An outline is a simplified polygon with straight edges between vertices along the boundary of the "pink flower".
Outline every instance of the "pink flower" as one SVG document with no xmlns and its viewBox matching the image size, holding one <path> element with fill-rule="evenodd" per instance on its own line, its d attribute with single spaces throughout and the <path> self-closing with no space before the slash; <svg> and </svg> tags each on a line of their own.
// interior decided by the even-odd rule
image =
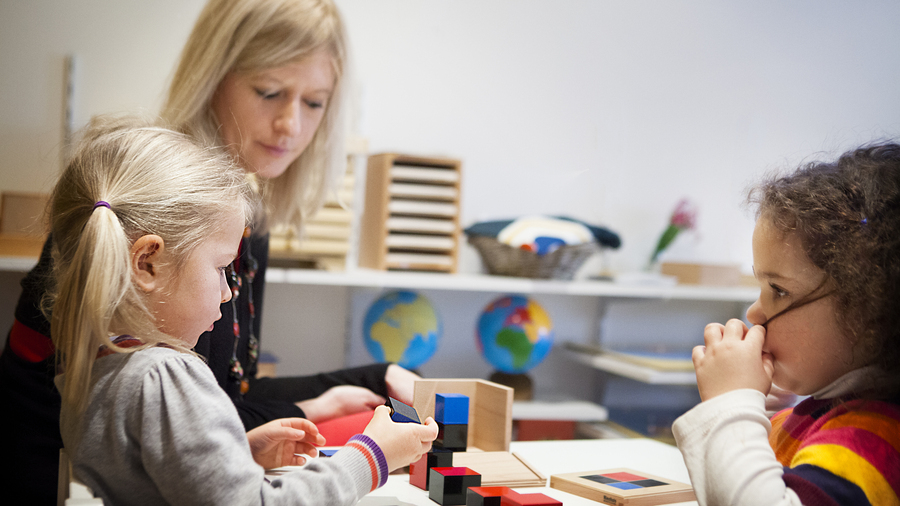
<svg viewBox="0 0 900 506">
<path fill-rule="evenodd" d="M 686 198 L 679 201 L 670 219 L 670 224 L 682 230 L 694 229 L 696 223 L 697 211 L 696 207 Z"/>
<path fill-rule="evenodd" d="M 687 199 L 683 197 L 678 203 L 670 218 L 670 222 L 659 239 L 648 264 L 648 269 L 658 260 L 659 256 L 674 240 L 681 231 L 693 229 L 696 223 L 697 211 L 696 207 Z"/>
</svg>

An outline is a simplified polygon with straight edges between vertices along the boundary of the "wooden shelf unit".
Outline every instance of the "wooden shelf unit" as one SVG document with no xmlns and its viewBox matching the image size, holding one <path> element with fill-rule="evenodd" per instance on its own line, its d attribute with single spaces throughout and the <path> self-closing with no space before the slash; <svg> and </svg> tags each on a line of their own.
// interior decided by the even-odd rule
<svg viewBox="0 0 900 506">
<path fill-rule="evenodd" d="M 461 161 L 452 159 L 423 157 L 388 153 L 372 155 L 368 159 L 364 210 L 361 219 L 359 251 L 359 266 L 380 270 L 418 271 L 456 273 L 458 264 Z"/>
</svg>

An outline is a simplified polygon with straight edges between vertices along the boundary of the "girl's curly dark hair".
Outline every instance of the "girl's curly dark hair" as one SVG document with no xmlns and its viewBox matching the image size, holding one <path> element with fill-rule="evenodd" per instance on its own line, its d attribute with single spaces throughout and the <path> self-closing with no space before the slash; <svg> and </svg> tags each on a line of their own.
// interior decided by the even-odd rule
<svg viewBox="0 0 900 506">
<path fill-rule="evenodd" d="M 757 215 L 770 219 L 783 231 L 797 234 L 810 260 L 827 274 L 835 291 L 838 322 L 855 343 L 857 350 L 873 358 L 874 362 L 896 378 L 900 372 L 900 145 L 891 142 L 864 146 L 844 154 L 835 162 L 814 162 L 803 165 L 792 175 L 767 179 L 749 193 L 749 202 L 758 205 Z"/>
</svg>

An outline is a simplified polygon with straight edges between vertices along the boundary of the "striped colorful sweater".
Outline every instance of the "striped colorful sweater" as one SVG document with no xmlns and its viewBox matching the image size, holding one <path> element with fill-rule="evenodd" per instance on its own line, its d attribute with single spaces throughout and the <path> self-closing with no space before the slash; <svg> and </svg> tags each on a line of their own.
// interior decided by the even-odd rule
<svg viewBox="0 0 900 506">
<path fill-rule="evenodd" d="M 799 497 L 804 505 L 900 505 L 900 404 L 895 402 L 856 400 L 815 399 L 809 398 L 794 407 L 779 412 L 771 419 L 772 427 L 769 440 L 778 460 L 784 467 L 784 481 Z"/>
</svg>

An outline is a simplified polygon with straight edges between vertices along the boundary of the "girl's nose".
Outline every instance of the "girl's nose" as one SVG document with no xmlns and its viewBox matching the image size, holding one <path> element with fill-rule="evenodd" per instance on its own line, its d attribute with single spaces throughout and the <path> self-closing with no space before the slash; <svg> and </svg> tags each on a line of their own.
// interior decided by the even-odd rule
<svg viewBox="0 0 900 506">
<path fill-rule="evenodd" d="M 763 325 L 766 323 L 767 319 L 761 307 L 759 299 L 757 299 L 747 310 L 746 315 L 747 319 L 751 324 L 756 325 Z"/>
<path fill-rule="evenodd" d="M 220 277 L 220 284 L 221 302 L 224 303 L 230 301 L 232 297 L 232 291 L 227 281 L 227 272 L 223 271 Z"/>
</svg>

